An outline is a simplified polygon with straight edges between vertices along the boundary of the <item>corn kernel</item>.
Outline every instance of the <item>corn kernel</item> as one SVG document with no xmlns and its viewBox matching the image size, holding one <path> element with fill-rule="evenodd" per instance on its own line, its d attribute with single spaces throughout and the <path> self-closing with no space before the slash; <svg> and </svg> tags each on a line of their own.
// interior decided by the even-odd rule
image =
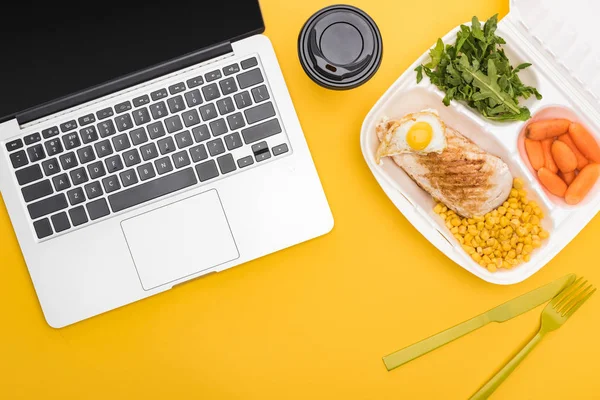
<svg viewBox="0 0 600 400">
<path fill-rule="evenodd" d="M 502 252 L 499 250 L 495 250 L 494 253 L 493 253 L 495 257 L 500 258 L 502 257 Z"/>
<path fill-rule="evenodd" d="M 476 223 L 475 219 L 471 218 L 468 218 L 467 221 L 469 225 L 472 225 Z"/>
<path fill-rule="evenodd" d="M 438 203 L 434 208 L 434 212 L 437 214 L 440 214 L 442 210 L 442 204 Z"/>
<path fill-rule="evenodd" d="M 489 231 L 486 229 L 485 229 L 481 231 L 480 236 L 482 240 L 486 241 L 490 237 L 489 235 Z"/>
<path fill-rule="evenodd" d="M 477 253 L 481 255 L 482 253 L 483 255 L 483 248 L 480 246 L 476 247 L 476 249 Z"/>
<path fill-rule="evenodd" d="M 525 254 L 523 258 L 524 262 L 529 262 L 531 258 L 530 254 Z"/>
<path fill-rule="evenodd" d="M 475 252 L 471 254 L 472 259 L 477 262 L 481 261 L 481 257 L 479 253 Z"/>
<path fill-rule="evenodd" d="M 541 247 L 541 241 L 538 239 L 534 239 L 532 242 L 532 246 L 535 248 L 537 248 Z"/>
<path fill-rule="evenodd" d="M 482 261 L 479 261 L 479 265 L 483 267 L 486 267 L 487 265 L 487 264 L 484 260 L 480 260 Z"/>
<path fill-rule="evenodd" d="M 519 255 L 522 253 L 524 247 L 522 243 L 518 243 L 516 249 L 516 254 Z"/>
<path fill-rule="evenodd" d="M 471 254 L 475 253 L 475 249 L 471 246 L 466 245 L 462 245 L 463 249 L 468 253 L 466 254 L 473 255 Z"/>
<path fill-rule="evenodd" d="M 487 267 L 488 271 L 492 272 L 496 272 L 497 269 L 496 264 L 491 263 L 487 265 Z"/>
<path fill-rule="evenodd" d="M 508 208 L 509 207 L 509 203 L 510 202 L 506 201 L 503 203 L 503 207 Z"/>
<path fill-rule="evenodd" d="M 486 240 L 486 245 L 490 247 L 494 247 L 496 243 L 496 240 L 494 238 L 490 238 Z"/>
<path fill-rule="evenodd" d="M 482 258 L 482 262 L 483 261 L 487 264 L 491 263 L 491 260 L 488 255 L 484 255 Z"/>
<path fill-rule="evenodd" d="M 518 197 L 518 191 L 515 189 L 511 189 L 510 193 L 509 204 L 511 201 L 511 199 Z"/>
<path fill-rule="evenodd" d="M 484 247 L 486 248 L 483 248 L 483 254 L 485 255 L 489 255 L 493 253 L 493 252 L 492 248 L 488 247 Z"/>
<path fill-rule="evenodd" d="M 522 180 L 519 178 L 515 178 L 513 181 L 513 187 L 518 190 L 522 189 L 524 188 L 524 184 Z"/>
<path fill-rule="evenodd" d="M 458 227 L 458 230 L 459 234 L 464 235 L 465 235 L 467 229 L 466 228 L 464 225 L 462 225 Z"/>
<path fill-rule="evenodd" d="M 448 229 L 452 229 L 453 227 L 453 226 L 450 221 L 446 221 L 445 224 Z"/>
<path fill-rule="evenodd" d="M 502 250 L 505 251 L 509 251 L 511 248 L 511 246 L 509 242 L 508 241 L 504 241 L 506 242 L 503 242 L 502 246 Z"/>
<path fill-rule="evenodd" d="M 539 233 L 540 234 L 538 234 L 541 239 L 547 239 L 549 237 L 549 233 L 546 231 L 542 229 Z"/>
<path fill-rule="evenodd" d="M 525 244 L 523 247 L 523 253 L 526 254 L 530 254 L 533 250 L 533 246 L 530 244 Z"/>
<path fill-rule="evenodd" d="M 517 209 L 519 207 L 518 203 L 515 202 L 510 204 L 510 208 L 515 209 Z"/>
<path fill-rule="evenodd" d="M 454 227 L 458 227 L 460 224 L 460 220 L 458 218 L 454 218 L 451 221 L 451 223 Z"/>
<path fill-rule="evenodd" d="M 494 210 L 491 212 L 491 216 L 493 217 L 497 217 L 498 215 L 498 210 Z"/>
<path fill-rule="evenodd" d="M 484 228 L 484 223 L 483 221 L 479 221 L 478 223 L 477 221 L 477 229 L 478 231 L 482 231 Z"/>
<path fill-rule="evenodd" d="M 458 232 L 458 228 L 455 226 L 453 226 L 450 230 L 452 234 L 457 234 Z"/>
<path fill-rule="evenodd" d="M 532 240 L 531 236 L 526 236 L 524 239 L 524 244 L 527 245 L 531 245 L 532 241 Z"/>
</svg>

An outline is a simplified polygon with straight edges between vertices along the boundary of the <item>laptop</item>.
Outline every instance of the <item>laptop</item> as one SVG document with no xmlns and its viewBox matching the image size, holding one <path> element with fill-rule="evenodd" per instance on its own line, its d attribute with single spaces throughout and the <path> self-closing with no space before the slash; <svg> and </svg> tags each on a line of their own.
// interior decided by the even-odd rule
<svg viewBox="0 0 600 400">
<path fill-rule="evenodd" d="M 224 270 L 329 232 L 333 226 L 333 219 L 271 43 L 264 33 L 264 25 L 258 1 L 212 2 L 209 8 L 198 2 L 176 7 L 146 5 L 142 8 L 111 8 L 106 4 L 87 10 L 84 5 L 70 4 L 68 15 L 59 7 L 26 8 L 27 21 L 15 18 L 0 27 L 0 44 L 3 50 L 0 78 L 3 98 L 0 104 L 0 189 L 47 323 L 54 328 L 62 327 L 170 289 L 200 276 Z"/>
</svg>

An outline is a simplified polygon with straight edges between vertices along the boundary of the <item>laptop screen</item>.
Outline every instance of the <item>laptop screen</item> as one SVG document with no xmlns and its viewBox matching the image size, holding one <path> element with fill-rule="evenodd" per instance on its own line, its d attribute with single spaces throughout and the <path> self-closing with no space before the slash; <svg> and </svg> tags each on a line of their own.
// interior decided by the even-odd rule
<svg viewBox="0 0 600 400">
<path fill-rule="evenodd" d="M 148 1 L 142 8 L 124 3 L 119 7 L 112 7 L 111 2 L 69 2 L 67 6 L 50 5 L 38 7 L 25 2 L 12 2 L 10 10 L 3 14 L 3 21 L 0 25 L 0 87 L 0 121 L 6 120 L 18 113 L 30 108 L 195 51 L 208 46 L 261 31 L 264 27 L 258 1 L 248 0 L 231 2 L 219 0 L 207 2 L 199 0 L 191 2 L 159 2 L 155 5 Z"/>
</svg>

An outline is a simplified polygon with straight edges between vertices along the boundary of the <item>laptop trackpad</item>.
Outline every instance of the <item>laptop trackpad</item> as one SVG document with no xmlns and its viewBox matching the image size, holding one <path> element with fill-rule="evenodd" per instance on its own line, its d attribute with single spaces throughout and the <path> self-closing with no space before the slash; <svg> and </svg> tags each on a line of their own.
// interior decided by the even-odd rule
<svg viewBox="0 0 600 400">
<path fill-rule="evenodd" d="M 216 189 L 206 192 L 123 221 L 121 225 L 144 290 L 149 290 L 238 258 L 239 254 Z"/>
</svg>

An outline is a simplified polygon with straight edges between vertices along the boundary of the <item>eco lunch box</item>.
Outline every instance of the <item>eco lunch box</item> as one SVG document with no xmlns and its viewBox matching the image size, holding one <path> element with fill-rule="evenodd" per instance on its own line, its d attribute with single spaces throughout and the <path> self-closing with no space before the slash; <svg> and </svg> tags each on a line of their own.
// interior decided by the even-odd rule
<svg viewBox="0 0 600 400">
<path fill-rule="evenodd" d="M 369 112 L 362 125 L 360 141 L 363 155 L 371 171 L 386 194 L 407 219 L 434 245 L 457 264 L 487 282 L 504 285 L 521 282 L 538 271 L 572 240 L 600 210 L 600 182 L 596 184 L 581 203 L 572 207 L 546 191 L 538 181 L 525 153 L 523 139 L 525 126 L 532 121 L 552 117 L 564 117 L 581 123 L 600 141 L 600 47 L 595 42 L 596 16 L 600 11 L 600 3 L 583 0 L 548 0 L 541 2 L 534 0 L 511 0 L 509 14 L 499 22 L 497 32 L 507 43 L 503 47 L 513 66 L 530 61 L 533 66 L 520 72 L 520 77 L 525 84 L 535 86 L 544 97 L 538 101 L 533 96 L 521 103 L 531 110 L 532 118 L 525 122 L 496 122 L 487 120 L 462 103 L 453 100 L 448 108 L 441 103 L 445 94 L 432 84 L 427 76 L 417 85 L 414 68 L 429 61 L 429 49 L 395 81 Z M 379 142 L 374 129 L 382 117 L 397 118 L 427 108 L 436 109 L 445 123 L 461 132 L 486 151 L 500 157 L 506 162 L 514 176 L 523 179 L 529 198 L 538 202 L 544 211 L 543 227 L 550 232 L 550 237 L 542 242 L 542 246 L 533 252 L 529 261 L 508 270 L 501 269 L 493 273 L 477 264 L 462 248 L 433 209 L 435 203 L 432 197 L 416 185 L 408 175 L 389 158 L 385 158 L 382 165 L 376 165 L 375 155 Z M 455 43 L 458 26 L 441 39 L 446 43 Z"/>
</svg>

